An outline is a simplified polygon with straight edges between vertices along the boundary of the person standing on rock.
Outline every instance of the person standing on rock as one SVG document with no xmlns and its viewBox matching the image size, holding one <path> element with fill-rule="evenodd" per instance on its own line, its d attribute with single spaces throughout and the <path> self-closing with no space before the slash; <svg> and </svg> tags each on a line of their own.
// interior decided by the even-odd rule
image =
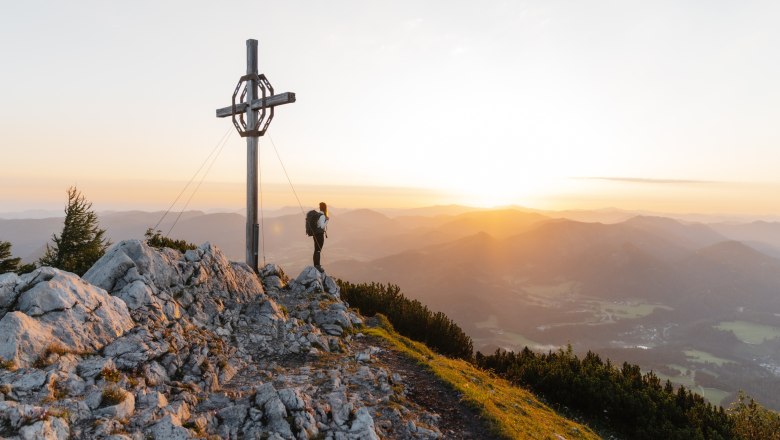
<svg viewBox="0 0 780 440">
<path fill-rule="evenodd" d="M 314 243 L 313 263 L 316 269 L 323 273 L 325 271 L 321 265 L 321 253 L 327 233 L 327 226 L 329 219 L 327 205 L 325 202 L 319 202 L 319 211 L 311 210 L 307 216 L 307 233 L 313 237 Z"/>
</svg>

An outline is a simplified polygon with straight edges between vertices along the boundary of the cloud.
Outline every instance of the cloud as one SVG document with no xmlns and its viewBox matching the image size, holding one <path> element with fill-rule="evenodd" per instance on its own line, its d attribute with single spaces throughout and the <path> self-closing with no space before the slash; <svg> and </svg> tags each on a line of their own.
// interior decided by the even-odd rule
<svg viewBox="0 0 780 440">
<path fill-rule="evenodd" d="M 617 177 L 595 176 L 590 177 L 574 177 L 574 179 L 585 180 L 599 180 L 615 182 L 648 184 L 711 184 L 724 183 L 717 181 L 698 180 L 684 179 L 663 179 L 651 178 L 629 177 Z"/>
</svg>

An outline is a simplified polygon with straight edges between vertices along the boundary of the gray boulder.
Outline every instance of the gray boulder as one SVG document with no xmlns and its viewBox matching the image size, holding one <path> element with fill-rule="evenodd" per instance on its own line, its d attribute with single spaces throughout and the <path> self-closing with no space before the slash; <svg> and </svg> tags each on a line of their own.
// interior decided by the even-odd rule
<svg viewBox="0 0 780 440">
<path fill-rule="evenodd" d="M 123 301 L 110 295 L 104 290 L 88 283 L 71 273 L 48 267 L 43 267 L 17 278 L 13 288 L 6 284 L 3 290 L 5 299 L 12 295 L 15 299 L 8 304 L 10 308 L 0 321 L 0 358 L 13 361 L 20 367 L 29 366 L 50 347 L 55 346 L 63 350 L 73 352 L 96 352 L 132 328 L 134 324 Z"/>
<path fill-rule="evenodd" d="M 22 427 L 19 432 L 21 440 L 36 440 L 40 439 L 53 440 L 66 440 L 70 438 L 70 429 L 68 424 L 62 419 L 58 417 L 54 417 L 38 421 L 33 424 Z"/>
<path fill-rule="evenodd" d="M 20 277 L 14 273 L 6 273 L 4 274 L 0 274 L 0 316 L 6 313 L 6 309 L 15 301 L 17 295 L 14 289 Z"/>
<path fill-rule="evenodd" d="M 120 420 L 127 419 L 134 414 L 135 408 L 135 397 L 133 394 L 123 390 L 118 390 L 123 396 L 123 400 L 117 404 L 96 409 L 93 413 L 94 416 L 99 417 L 115 418 Z"/>
<path fill-rule="evenodd" d="M 296 282 L 306 286 L 309 286 L 316 282 L 322 283 L 323 276 L 315 267 L 311 266 L 306 266 L 302 271 L 296 279 Z"/>
<path fill-rule="evenodd" d="M 183 440 L 193 438 L 195 437 L 191 431 L 181 426 L 180 420 L 175 416 L 169 414 L 164 417 L 158 422 L 149 428 L 147 438 L 150 437 L 155 440 Z"/>
</svg>

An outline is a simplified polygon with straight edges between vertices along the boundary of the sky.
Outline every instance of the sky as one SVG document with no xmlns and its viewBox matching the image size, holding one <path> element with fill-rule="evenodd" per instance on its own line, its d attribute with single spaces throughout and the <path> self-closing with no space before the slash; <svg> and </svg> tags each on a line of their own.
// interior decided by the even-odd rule
<svg viewBox="0 0 780 440">
<path fill-rule="evenodd" d="M 261 182 L 265 206 L 314 205 L 322 199 L 341 207 L 390 208 L 455 203 L 478 206 L 519 205 L 545 209 L 613 207 L 673 212 L 780 214 L 780 85 L 780 25 L 780 3 L 773 1 L 355 1 L 79 1 L 3 0 L 0 31 L 0 212 L 64 208 L 67 187 L 77 185 L 97 209 L 166 209 L 193 178 L 175 208 L 243 210 L 247 149 L 228 119 L 215 118 L 215 109 L 229 105 L 235 84 L 245 70 L 245 39 L 259 39 L 259 66 L 278 92 L 295 91 L 298 102 L 280 107 L 265 137 L 260 139 Z"/>
</svg>

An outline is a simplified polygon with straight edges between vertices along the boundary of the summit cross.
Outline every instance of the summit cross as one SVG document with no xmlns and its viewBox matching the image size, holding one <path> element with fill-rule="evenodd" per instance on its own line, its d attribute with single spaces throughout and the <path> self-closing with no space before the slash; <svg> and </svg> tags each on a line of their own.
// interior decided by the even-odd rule
<svg viewBox="0 0 780 440">
<path fill-rule="evenodd" d="M 218 118 L 231 117 L 234 125 L 241 136 L 247 138 L 247 170 L 246 209 L 247 213 L 246 222 L 246 262 L 254 271 L 258 272 L 259 227 L 258 218 L 258 138 L 264 135 L 274 115 L 274 108 L 279 105 L 296 102 L 295 93 L 289 92 L 274 94 L 274 90 L 264 74 L 258 74 L 258 64 L 257 60 L 258 44 L 257 40 L 251 39 L 246 41 L 247 57 L 247 65 L 246 74 L 240 78 L 232 96 L 232 105 L 215 110 Z"/>
</svg>

